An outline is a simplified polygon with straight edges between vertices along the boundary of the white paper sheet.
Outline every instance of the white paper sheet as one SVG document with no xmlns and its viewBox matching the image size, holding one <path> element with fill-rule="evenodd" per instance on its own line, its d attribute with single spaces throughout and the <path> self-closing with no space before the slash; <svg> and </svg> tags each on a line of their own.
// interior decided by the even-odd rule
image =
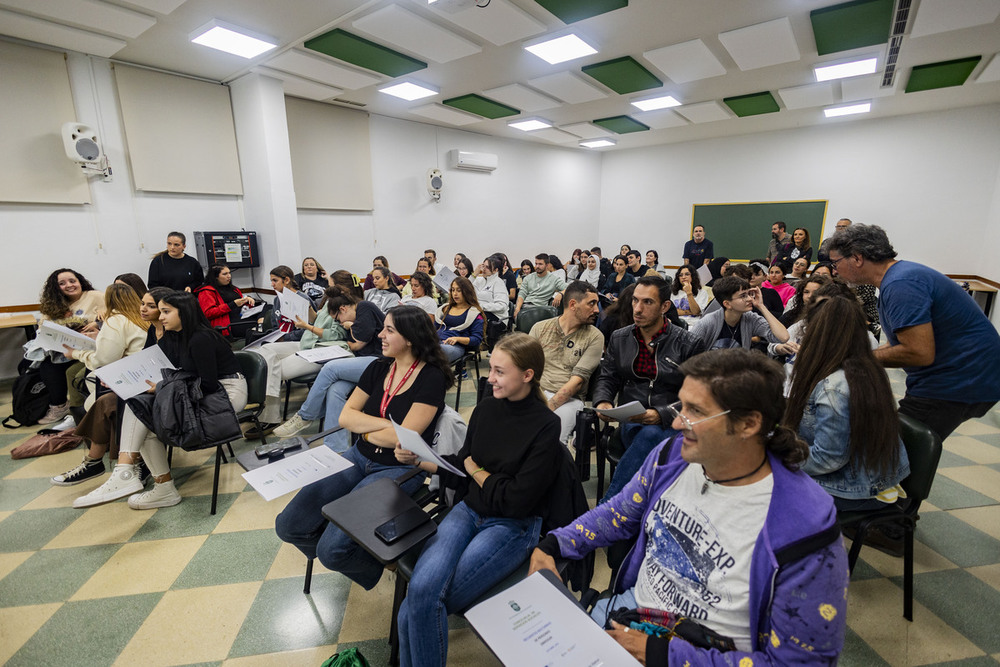
<svg viewBox="0 0 1000 667">
<path fill-rule="evenodd" d="M 707 263 L 697 268 L 697 273 L 700 281 L 703 286 L 712 280 L 712 275 Z"/>
<path fill-rule="evenodd" d="M 260 304 L 252 308 L 248 306 L 242 306 L 240 313 L 240 319 L 246 319 L 250 317 L 263 311 L 265 304 Z"/>
<path fill-rule="evenodd" d="M 52 351 L 61 353 L 65 351 L 64 345 L 76 350 L 96 350 L 96 342 L 87 336 L 66 327 L 47 320 L 42 320 L 36 334 L 36 339 L 41 348 Z"/>
<path fill-rule="evenodd" d="M 633 416 L 639 415 L 644 413 L 646 409 L 637 401 L 633 401 L 626 404 L 607 409 L 600 410 L 596 410 L 598 413 L 620 421 L 624 421 Z"/>
<path fill-rule="evenodd" d="M 160 347 L 154 345 L 139 352 L 128 356 L 98 369 L 93 373 L 121 398 L 125 401 L 150 389 L 147 380 L 157 383 L 162 380 L 162 369 L 175 369 Z"/>
<path fill-rule="evenodd" d="M 323 363 L 337 358 L 352 357 L 353 355 L 350 351 L 346 350 L 341 347 L 335 345 L 331 346 L 316 347 L 306 350 L 300 350 L 295 354 L 304 360 L 316 363 Z"/>
<path fill-rule="evenodd" d="M 450 292 L 450 287 L 453 280 L 457 277 L 453 270 L 447 267 L 443 267 L 433 278 L 435 285 L 446 293 Z"/>
<path fill-rule="evenodd" d="M 275 342 L 284 336 L 286 333 L 279 330 L 275 330 L 247 345 L 242 350 L 251 350 L 270 342 Z"/>
<path fill-rule="evenodd" d="M 278 294 L 281 316 L 295 322 L 297 318 L 308 323 L 309 320 L 309 312 L 310 304 L 308 300 L 290 291 L 283 291 Z"/>
<path fill-rule="evenodd" d="M 391 420 L 394 427 L 395 432 L 402 448 L 410 451 L 416 454 L 421 460 L 431 462 L 461 477 L 465 477 L 466 473 L 456 468 L 438 455 L 423 439 L 420 435 L 414 431 L 405 428 Z"/>
<path fill-rule="evenodd" d="M 225 262 L 240 263 L 242 260 L 242 249 L 240 243 L 224 243 L 225 255 Z"/>
<path fill-rule="evenodd" d="M 324 445 L 320 445 L 242 474 L 242 476 L 267 502 L 314 482 L 350 468 L 353 464 L 346 459 Z"/>
<path fill-rule="evenodd" d="M 579 607 L 540 573 L 536 572 L 522 581 L 468 610 L 464 616 L 504 665 L 523 667 L 619 667 L 639 665 L 637 661 L 605 632 Z"/>
</svg>

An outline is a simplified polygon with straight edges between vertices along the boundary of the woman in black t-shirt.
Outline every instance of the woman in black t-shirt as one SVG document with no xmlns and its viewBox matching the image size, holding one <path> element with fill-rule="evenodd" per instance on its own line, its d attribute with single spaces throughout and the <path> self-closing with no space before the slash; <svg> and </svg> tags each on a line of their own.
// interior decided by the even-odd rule
<svg viewBox="0 0 1000 667">
<path fill-rule="evenodd" d="M 296 546 L 309 558 L 317 557 L 326 568 L 340 572 L 367 589 L 374 588 L 384 567 L 336 526 L 328 522 L 321 514 L 322 506 L 383 477 L 394 479 L 413 469 L 396 461 L 394 451 L 398 443 L 391 420 L 421 434 L 426 442 L 431 444 L 437 419 L 444 406 L 444 396 L 453 379 L 434 330 L 424 311 L 415 306 L 399 306 L 386 315 L 383 329 L 379 334 L 384 357 L 368 366 L 340 414 L 339 425 L 351 432 L 353 444 L 343 455 L 353 465 L 348 469 L 304 487 L 276 519 L 276 531 L 280 539 Z M 418 475 L 401 486 L 404 491 L 413 493 L 423 482 L 423 476 Z"/>
</svg>

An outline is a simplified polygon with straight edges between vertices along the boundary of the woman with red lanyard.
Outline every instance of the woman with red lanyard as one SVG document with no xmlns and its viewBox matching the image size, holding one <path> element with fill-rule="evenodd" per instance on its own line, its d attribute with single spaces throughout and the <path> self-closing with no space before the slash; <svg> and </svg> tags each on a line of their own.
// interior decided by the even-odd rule
<svg viewBox="0 0 1000 667">
<path fill-rule="evenodd" d="M 436 421 L 443 408 L 445 393 L 454 380 L 441 350 L 436 333 L 425 312 L 416 306 L 398 306 L 387 314 L 380 335 L 383 357 L 368 366 L 341 412 L 339 424 L 352 433 L 353 445 L 342 455 L 353 464 L 351 468 L 304 487 L 275 519 L 278 538 L 297 547 L 309 558 L 317 557 L 326 568 L 340 572 L 368 590 L 377 584 L 384 567 L 342 531 L 323 517 L 320 511 L 324 505 L 383 477 L 394 479 L 412 470 L 412 466 L 399 463 L 393 453 L 398 444 L 391 420 L 421 434 L 426 442 L 432 443 Z M 404 491 L 412 493 L 424 482 L 422 474 L 401 485 Z"/>
</svg>

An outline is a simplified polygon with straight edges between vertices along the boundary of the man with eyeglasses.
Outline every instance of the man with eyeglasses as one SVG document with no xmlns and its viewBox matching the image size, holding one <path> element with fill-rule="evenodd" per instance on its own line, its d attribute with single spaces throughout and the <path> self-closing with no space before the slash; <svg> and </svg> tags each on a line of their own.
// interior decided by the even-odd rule
<svg viewBox="0 0 1000 667">
<path fill-rule="evenodd" d="M 680 365 L 684 380 L 679 402 L 669 407 L 678 436 L 656 448 L 620 493 L 564 527 L 551 531 L 532 553 L 530 570 L 555 569 L 554 558 L 581 559 L 593 550 L 624 540 L 635 541 L 612 584 L 614 596 L 597 604 L 591 616 L 643 664 L 651 666 L 710 664 L 749 665 L 836 664 L 844 640 L 848 570 L 832 498 L 798 467 L 808 457 L 808 447 L 792 430 L 779 425 L 784 408 L 782 368 L 762 355 L 741 349 L 706 352 Z M 646 627 L 607 623 L 608 611 L 634 610 L 640 620 L 670 627 L 680 616 L 694 621 L 730 641 L 729 650 L 704 646 L 684 639 L 646 634 Z"/>
<path fill-rule="evenodd" d="M 789 339 L 787 330 L 768 308 L 763 306 L 763 299 L 759 288 L 751 288 L 749 282 L 735 275 L 728 275 L 717 280 L 713 288 L 715 299 L 724 307 L 704 315 L 691 332 L 706 349 L 721 349 L 735 347 L 750 349 L 755 338 L 767 343 L 784 343 Z"/>
<path fill-rule="evenodd" d="M 906 393 L 899 403 L 899 411 L 920 421 L 932 429 L 944 440 L 965 420 L 984 416 L 1000 399 L 1000 335 L 974 301 L 952 279 L 928 267 L 914 262 L 899 260 L 884 230 L 878 226 L 858 224 L 848 227 L 835 235 L 829 244 L 830 260 L 838 275 L 851 284 L 879 287 L 878 315 L 888 342 L 875 350 L 876 357 L 885 367 L 902 367 L 907 373 Z"/>
<path fill-rule="evenodd" d="M 668 284 L 660 276 L 644 276 L 637 281 L 632 300 L 634 324 L 614 331 L 607 345 L 596 384 L 593 403 L 601 419 L 611 421 L 599 411 L 612 408 L 616 397 L 619 405 L 637 401 L 646 410 L 621 424 L 621 438 L 625 451 L 610 482 L 606 498 L 612 497 L 628 481 L 656 445 L 675 434 L 667 407 L 676 400 L 683 378 L 678 369 L 679 364 L 703 351 L 704 347 L 687 331 L 671 323 L 665 316 L 671 304 Z"/>
<path fill-rule="evenodd" d="M 817 260 L 820 262 L 829 262 L 829 244 L 833 237 L 833 235 L 823 240 L 817 252 Z M 834 234 L 835 235 L 852 224 L 851 220 L 847 218 L 842 218 L 836 222 Z"/>
</svg>

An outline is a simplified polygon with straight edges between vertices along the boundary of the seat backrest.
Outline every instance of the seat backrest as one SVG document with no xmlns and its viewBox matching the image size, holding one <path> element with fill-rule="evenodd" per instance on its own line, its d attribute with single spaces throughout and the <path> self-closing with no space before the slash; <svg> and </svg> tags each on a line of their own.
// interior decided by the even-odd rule
<svg viewBox="0 0 1000 667">
<path fill-rule="evenodd" d="M 516 331 L 528 333 L 533 326 L 538 322 L 552 318 L 557 316 L 557 308 L 550 306 L 532 306 L 523 308 L 517 318 L 516 327 Z"/>
<path fill-rule="evenodd" d="M 918 503 L 928 498 L 942 451 L 942 441 L 932 429 L 910 416 L 899 414 L 900 432 L 910 465 L 910 475 L 901 483 L 912 503 Z"/>
<path fill-rule="evenodd" d="M 267 366 L 263 357 L 252 352 L 238 351 L 234 354 L 246 380 L 248 393 L 247 404 L 263 404 L 265 400 L 267 373 Z"/>
</svg>

